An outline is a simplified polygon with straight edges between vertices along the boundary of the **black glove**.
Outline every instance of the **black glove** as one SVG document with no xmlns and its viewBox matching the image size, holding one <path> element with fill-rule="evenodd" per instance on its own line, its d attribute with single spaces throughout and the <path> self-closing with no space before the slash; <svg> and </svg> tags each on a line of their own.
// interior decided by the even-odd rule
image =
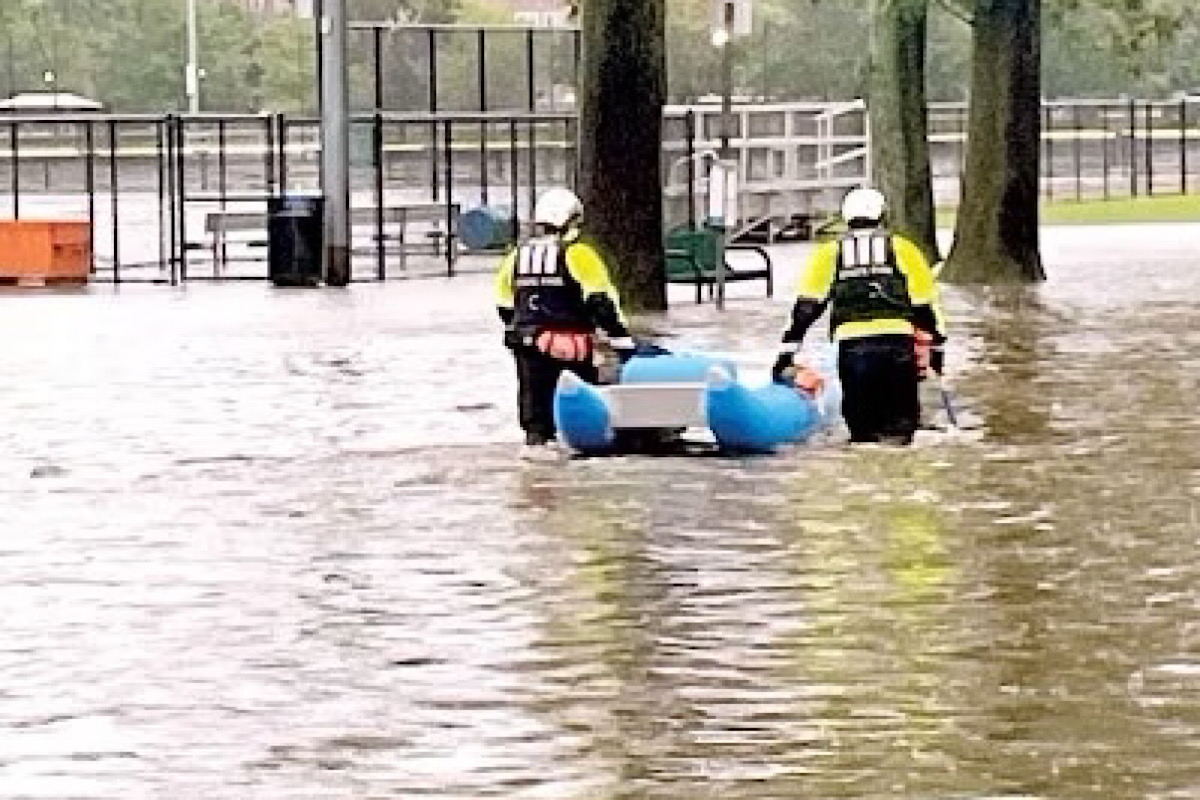
<svg viewBox="0 0 1200 800">
<path fill-rule="evenodd" d="M 780 352 L 775 363 L 772 368 L 771 375 L 773 381 L 779 383 L 789 383 L 789 377 L 784 373 L 794 367 L 794 359 L 795 355 L 794 351 L 788 350 Z"/>
<path fill-rule="evenodd" d="M 930 370 L 934 373 L 940 376 L 943 374 L 944 362 L 944 351 L 943 347 L 939 345 L 934 345 L 930 351 Z"/>
<path fill-rule="evenodd" d="M 629 336 L 614 338 L 610 338 L 609 342 L 621 365 L 623 365 L 635 355 L 637 351 L 637 346 L 635 341 Z"/>
<path fill-rule="evenodd" d="M 504 333 L 503 342 L 505 347 L 511 350 L 515 350 L 522 346 L 522 338 L 518 331 L 509 327 Z"/>
<path fill-rule="evenodd" d="M 653 357 L 657 356 L 670 355 L 670 351 L 656 344 L 649 342 L 638 342 L 634 349 L 634 355 L 641 357 Z"/>
</svg>

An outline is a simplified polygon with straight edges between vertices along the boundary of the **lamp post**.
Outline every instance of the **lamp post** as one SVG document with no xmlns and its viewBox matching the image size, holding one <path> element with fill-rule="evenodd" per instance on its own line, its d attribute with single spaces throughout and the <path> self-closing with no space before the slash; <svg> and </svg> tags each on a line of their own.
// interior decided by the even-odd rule
<svg viewBox="0 0 1200 800">
<path fill-rule="evenodd" d="M 320 25 L 321 56 L 320 60 L 321 176 L 322 190 L 325 200 L 323 275 L 327 286 L 346 286 L 350 280 L 349 94 L 348 81 L 346 4 L 340 0 L 322 3 Z"/>
<path fill-rule="evenodd" d="M 731 19 L 732 5 L 726 5 L 726 18 L 723 25 L 712 32 L 712 43 L 719 50 L 721 57 L 721 95 L 720 158 L 725 159 L 730 158 L 730 142 L 732 123 L 732 70 Z"/>
<path fill-rule="evenodd" d="M 187 56 L 187 62 L 185 76 L 185 85 L 188 102 L 189 114 L 198 114 L 200 110 L 199 86 L 200 82 L 200 71 L 198 63 L 198 44 L 197 11 L 196 0 L 186 0 Z"/>
</svg>

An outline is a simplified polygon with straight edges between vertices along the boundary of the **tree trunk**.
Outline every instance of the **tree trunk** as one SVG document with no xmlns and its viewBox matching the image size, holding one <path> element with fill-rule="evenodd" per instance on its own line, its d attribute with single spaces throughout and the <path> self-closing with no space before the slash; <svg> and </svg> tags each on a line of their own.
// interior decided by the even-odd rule
<svg viewBox="0 0 1200 800">
<path fill-rule="evenodd" d="M 662 116 L 665 99 L 665 0 L 588 0 L 582 4 L 583 56 L 580 125 L 580 193 L 585 205 L 585 227 L 608 260 L 625 304 L 634 310 L 663 310 L 666 306 L 661 165 L 662 151 Z"/>
<path fill-rule="evenodd" d="M 890 226 L 917 244 L 932 263 L 940 259 L 936 230 L 928 138 L 928 119 L 925 86 L 925 64 L 927 33 L 928 0 L 871 0 L 871 66 L 868 102 L 873 168 L 876 185 L 888 198 Z"/>
<path fill-rule="evenodd" d="M 966 283 L 1032 282 L 1045 279 L 1039 248 L 1038 207 L 1040 138 L 1041 134 L 1040 43 L 1041 0 L 976 0 L 973 30 L 973 58 L 967 160 L 962 202 L 956 225 L 954 244 L 943 277 L 947 281 Z"/>
</svg>

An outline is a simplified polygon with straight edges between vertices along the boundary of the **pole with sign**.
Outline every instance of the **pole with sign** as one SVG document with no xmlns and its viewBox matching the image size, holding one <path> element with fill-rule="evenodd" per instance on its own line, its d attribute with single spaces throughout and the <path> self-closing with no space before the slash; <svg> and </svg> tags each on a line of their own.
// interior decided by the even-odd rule
<svg viewBox="0 0 1200 800">
<path fill-rule="evenodd" d="M 718 309 L 724 309 L 726 276 L 725 253 L 726 231 L 734 225 L 737 219 L 738 173 L 730 141 L 733 134 L 733 42 L 735 38 L 747 36 L 752 32 L 751 0 L 712 0 L 712 44 L 721 51 L 721 114 L 719 159 L 712 159 L 708 175 L 708 211 L 705 226 L 713 232 L 716 242 L 716 302 Z"/>
<path fill-rule="evenodd" d="M 705 224 L 708 229 L 713 232 L 715 242 L 716 302 L 718 309 L 724 309 L 726 276 L 725 249 L 725 234 L 737 218 L 738 186 L 738 174 L 734 164 L 714 157 L 709 164 L 708 177 L 708 205 Z"/>
</svg>

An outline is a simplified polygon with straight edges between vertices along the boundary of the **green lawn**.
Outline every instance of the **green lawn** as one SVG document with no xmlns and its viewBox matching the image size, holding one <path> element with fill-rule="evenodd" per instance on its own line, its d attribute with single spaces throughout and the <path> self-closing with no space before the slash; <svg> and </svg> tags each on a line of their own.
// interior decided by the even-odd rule
<svg viewBox="0 0 1200 800">
<path fill-rule="evenodd" d="M 1129 222 L 1163 222 L 1186 221 L 1200 222 L 1200 195 L 1184 196 L 1162 196 L 1148 198 L 1074 201 L 1070 200 L 1058 200 L 1043 203 L 1041 207 L 1041 219 L 1044 224 L 1103 224 Z M 940 208 L 938 212 L 938 225 L 944 227 L 953 227 L 956 212 L 956 208 Z"/>
</svg>

